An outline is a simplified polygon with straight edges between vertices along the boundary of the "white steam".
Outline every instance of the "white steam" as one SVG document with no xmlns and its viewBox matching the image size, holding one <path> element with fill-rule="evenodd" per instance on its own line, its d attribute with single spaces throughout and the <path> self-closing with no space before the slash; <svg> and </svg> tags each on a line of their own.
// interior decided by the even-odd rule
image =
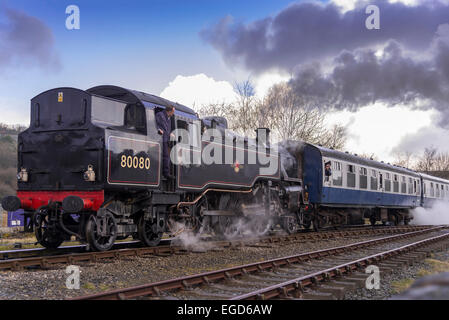
<svg viewBox="0 0 449 320">
<path fill-rule="evenodd" d="M 420 207 L 415 209 L 411 211 L 413 218 L 410 224 L 417 225 L 434 225 L 449 224 L 449 203 L 438 201 L 430 208 L 424 208 Z"/>
</svg>

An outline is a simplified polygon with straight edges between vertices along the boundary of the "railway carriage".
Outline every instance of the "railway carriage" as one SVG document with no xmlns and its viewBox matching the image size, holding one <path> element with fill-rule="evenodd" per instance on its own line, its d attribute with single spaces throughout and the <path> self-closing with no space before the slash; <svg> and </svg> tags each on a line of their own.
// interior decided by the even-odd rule
<svg viewBox="0 0 449 320">
<path fill-rule="evenodd" d="M 299 160 L 298 170 L 307 192 L 307 198 L 314 210 L 314 223 L 318 226 L 354 223 L 363 223 L 363 217 L 369 218 L 372 224 L 378 221 L 397 223 L 401 222 L 408 223 L 410 219 L 409 210 L 421 205 L 421 180 L 419 174 L 407 169 L 363 158 L 346 153 L 306 143 L 296 143 L 296 153 Z"/>
<path fill-rule="evenodd" d="M 444 179 L 422 173 L 420 174 L 422 181 L 423 188 L 422 197 L 422 206 L 426 208 L 432 207 L 437 201 L 448 202 L 449 200 L 449 181 Z"/>
</svg>

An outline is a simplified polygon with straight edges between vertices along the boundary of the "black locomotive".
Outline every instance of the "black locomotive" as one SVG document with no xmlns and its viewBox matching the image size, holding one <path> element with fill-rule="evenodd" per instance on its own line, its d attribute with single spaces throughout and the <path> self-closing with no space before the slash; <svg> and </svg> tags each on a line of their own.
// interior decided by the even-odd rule
<svg viewBox="0 0 449 320">
<path fill-rule="evenodd" d="M 301 176 L 289 177 L 283 165 L 291 155 L 281 161 L 277 153 L 270 159 L 277 162 L 275 170 L 267 174 L 261 170 L 269 164 L 251 160 L 255 154 L 270 155 L 270 145 L 259 140 L 243 139 L 235 135 L 228 136 L 226 119 L 215 117 L 200 119 L 192 109 L 156 96 L 114 86 L 98 86 L 85 91 L 72 88 L 57 88 L 42 93 L 31 100 L 31 126 L 18 137 L 18 195 L 2 199 L 2 206 L 10 212 L 22 208 L 32 220 L 37 241 L 46 248 L 54 248 L 73 236 L 88 243 L 92 249 L 101 251 L 110 249 L 115 241 L 132 236 L 150 247 L 158 244 L 164 232 L 173 233 L 180 231 L 179 226 L 198 232 L 206 228 L 221 236 L 231 236 L 238 232 L 237 221 L 250 221 L 253 233 L 263 234 L 274 225 L 281 225 L 287 232 L 295 232 L 300 224 L 310 225 L 311 215 L 304 214 L 308 208 L 307 197 L 301 183 Z M 214 144 L 224 151 L 219 155 L 216 148 L 211 154 L 229 164 L 203 163 L 171 163 L 171 173 L 175 176 L 175 180 L 166 180 L 161 175 L 162 142 L 155 123 L 155 114 L 163 111 L 170 104 L 176 109 L 171 128 L 186 130 L 194 142 L 183 150 L 193 158 Z M 206 139 L 203 134 L 209 127 L 223 133 L 222 138 L 212 137 Z M 228 159 L 227 149 L 231 149 L 232 159 Z M 171 147 L 183 141 L 179 137 Z M 269 132 L 261 129 L 257 132 Z"/>
</svg>

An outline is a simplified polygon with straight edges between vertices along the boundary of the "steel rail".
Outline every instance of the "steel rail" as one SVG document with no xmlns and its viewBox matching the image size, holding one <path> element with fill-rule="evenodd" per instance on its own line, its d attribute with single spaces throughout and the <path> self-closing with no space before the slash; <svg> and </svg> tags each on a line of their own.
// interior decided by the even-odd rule
<svg viewBox="0 0 449 320">
<path fill-rule="evenodd" d="M 292 292 L 296 292 L 299 298 L 298 291 L 302 291 L 303 288 L 317 284 L 319 282 L 323 282 L 343 275 L 352 273 L 352 271 L 365 267 L 375 262 L 378 262 L 387 258 L 408 252 L 421 247 L 440 241 L 449 239 L 449 233 L 447 234 L 441 235 L 422 240 L 393 249 L 359 259 L 333 267 L 324 269 L 314 273 L 271 286 L 238 296 L 233 297 L 229 300 L 264 300 L 288 296 Z"/>
<path fill-rule="evenodd" d="M 379 226 L 375 227 L 369 226 L 361 227 L 356 227 L 346 228 L 342 230 L 325 230 L 318 232 L 309 232 L 297 233 L 290 235 L 285 235 L 279 236 L 273 235 L 266 237 L 258 238 L 259 242 L 268 243 L 299 241 L 308 241 L 332 239 L 338 237 L 368 234 L 380 234 L 404 232 L 425 229 L 431 226 L 402 226 L 390 227 Z M 69 254 L 82 252 L 86 250 L 86 245 L 75 245 L 73 246 L 62 246 L 56 249 L 37 248 L 10 250 L 0 251 L 0 270 L 2 269 L 1 264 L 2 260 L 23 258 L 48 257 L 55 255 L 60 255 L 63 253 Z M 128 241 L 124 242 L 117 242 L 114 246 L 118 249 L 124 246 L 133 246 L 138 245 L 141 241 Z M 161 244 L 169 244 L 177 238 L 172 239 L 162 239 Z M 238 238 L 231 241 L 245 241 L 245 239 L 240 239 Z M 249 239 L 247 240 L 251 241 L 254 239 Z"/>
<path fill-rule="evenodd" d="M 183 246 L 166 245 L 162 246 L 118 249 L 101 252 L 89 252 L 30 257 L 26 258 L 0 260 L 0 270 L 7 270 L 20 271 L 26 268 L 47 268 L 57 264 L 73 264 L 81 262 L 97 262 L 104 259 L 118 259 L 126 257 L 136 257 L 148 255 L 171 255 L 179 252 L 183 253 L 192 251 Z M 262 238 L 229 240 L 230 241 L 215 241 L 211 242 L 214 246 L 223 248 L 248 245 L 253 243 L 286 244 L 301 241 L 317 241 L 357 235 L 375 235 L 402 232 L 406 232 L 412 230 L 429 230 L 429 227 L 418 226 L 414 227 L 408 226 L 402 226 L 400 227 L 372 228 L 362 228 L 359 230 L 350 230 L 319 232 L 303 233 Z"/>
<path fill-rule="evenodd" d="M 123 289 L 118 289 L 101 293 L 72 298 L 74 300 L 113 300 L 130 299 L 145 296 L 160 295 L 161 292 L 173 290 L 186 289 L 203 284 L 231 278 L 254 272 L 258 272 L 296 263 L 308 261 L 345 252 L 349 250 L 355 250 L 395 240 L 399 240 L 441 230 L 446 228 L 444 225 L 423 230 L 410 232 L 402 234 L 384 237 L 377 239 L 364 241 L 348 245 L 299 254 L 291 256 L 273 259 L 266 261 L 253 263 L 235 267 L 172 279 Z"/>
</svg>

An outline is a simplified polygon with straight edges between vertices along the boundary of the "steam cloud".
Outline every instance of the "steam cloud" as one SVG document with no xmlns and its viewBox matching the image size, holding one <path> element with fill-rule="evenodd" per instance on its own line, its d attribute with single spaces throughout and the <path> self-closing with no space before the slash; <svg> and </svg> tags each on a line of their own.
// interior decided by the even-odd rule
<svg viewBox="0 0 449 320">
<path fill-rule="evenodd" d="M 318 107 L 330 110 L 346 110 L 355 111 L 364 106 L 377 102 L 382 102 L 390 106 L 405 104 L 412 108 L 433 109 L 440 111 L 439 127 L 449 128 L 449 23 L 449 4 L 436 1 L 425 1 L 419 5 L 409 6 L 399 2 L 391 3 L 385 0 L 357 2 L 354 9 L 343 13 L 335 4 L 299 3 L 291 5 L 276 15 L 246 25 L 242 23 L 234 23 L 230 17 L 224 18 L 214 26 L 201 32 L 202 37 L 222 54 L 224 60 L 231 64 L 240 63 L 249 70 L 257 73 L 275 69 L 286 71 L 293 74 L 290 84 L 298 94 L 313 99 Z M 381 30 L 368 30 L 365 26 L 366 15 L 365 10 L 368 4 L 375 4 L 380 8 Z"/>
<path fill-rule="evenodd" d="M 392 3 L 386 0 L 362 1 L 357 2 L 354 9 L 344 13 L 333 3 L 325 4 L 308 2 L 292 4 L 275 16 L 255 21 L 246 25 L 240 22 L 234 22 L 232 16 L 225 17 L 215 25 L 207 29 L 203 29 L 200 34 L 205 41 L 209 43 L 222 54 L 223 58 L 230 64 L 241 63 L 248 69 L 255 72 L 262 72 L 268 69 L 280 69 L 290 72 L 294 66 L 312 59 L 319 59 L 337 55 L 343 50 L 348 50 L 382 44 L 391 39 L 399 40 L 409 48 L 422 49 L 427 47 L 438 26 L 448 22 L 449 10 L 449 5 L 435 1 L 427 1 L 417 6 L 409 6 L 400 2 Z M 381 26 L 380 30 L 366 30 L 365 21 L 368 16 L 365 11 L 368 4 L 376 5 L 380 8 Z"/>
<path fill-rule="evenodd" d="M 318 106 L 327 108 L 344 109 L 354 111 L 364 106 L 377 102 L 384 102 L 391 106 L 398 104 L 406 104 L 413 107 L 425 109 L 433 108 L 441 112 L 442 116 L 439 120 L 442 127 L 447 127 L 449 123 L 449 50 L 447 38 L 449 34 L 449 25 L 445 24 L 438 28 L 438 35 L 431 51 L 426 59 L 419 60 L 406 55 L 401 45 L 395 41 L 389 41 L 380 56 L 374 49 L 358 49 L 353 52 L 343 51 L 334 61 L 334 66 L 331 72 L 326 73 L 321 70 L 319 65 L 303 65 L 298 67 L 290 84 L 300 95 L 313 97 L 318 100 Z"/>
<path fill-rule="evenodd" d="M 426 209 L 421 207 L 417 208 L 412 211 L 413 219 L 410 224 L 419 225 L 434 225 L 449 224 L 449 205 L 446 203 L 441 201 L 436 203 L 430 208 Z"/>
<path fill-rule="evenodd" d="M 40 20 L 25 13 L 9 8 L 4 9 L 5 15 L 5 21 L 0 20 L 0 71 L 11 66 L 23 65 L 28 66 L 38 65 L 43 68 L 55 71 L 59 70 L 60 66 L 60 61 L 58 56 L 54 51 L 54 40 L 53 33 L 45 23 Z"/>
</svg>

